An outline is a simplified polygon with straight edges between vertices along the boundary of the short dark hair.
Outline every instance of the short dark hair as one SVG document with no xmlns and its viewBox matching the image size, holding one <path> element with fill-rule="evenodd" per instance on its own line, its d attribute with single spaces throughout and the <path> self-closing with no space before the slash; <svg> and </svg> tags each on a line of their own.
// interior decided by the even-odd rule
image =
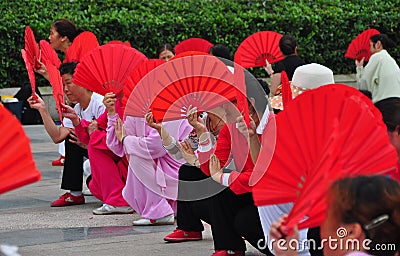
<svg viewBox="0 0 400 256">
<path fill-rule="evenodd" d="M 392 132 L 396 130 L 396 127 L 400 126 L 400 98 L 398 97 L 392 97 L 390 98 L 384 99 L 375 103 L 375 105 L 380 111 L 382 115 L 383 119 L 383 121 L 387 127 L 388 131 Z"/>
<path fill-rule="evenodd" d="M 370 39 L 374 45 L 379 41 L 381 42 L 383 49 L 388 49 L 394 47 L 395 45 L 394 41 L 390 40 L 386 34 L 378 34 L 370 37 Z"/>
<path fill-rule="evenodd" d="M 297 43 L 296 38 L 290 35 L 283 35 L 281 39 L 280 40 L 279 45 L 281 52 L 285 55 L 290 55 L 294 54 L 297 46 Z"/>
<path fill-rule="evenodd" d="M 156 57 L 159 58 L 159 56 L 161 53 L 162 52 L 166 50 L 171 51 L 175 56 L 175 52 L 173 47 L 170 43 L 166 43 L 158 47 L 156 53 Z"/>
<path fill-rule="evenodd" d="M 231 60 L 230 51 L 230 50 L 226 45 L 220 44 L 216 44 L 210 48 L 209 53 L 213 55 L 213 56 L 220 57 L 226 59 Z"/>
<path fill-rule="evenodd" d="M 60 74 L 61 76 L 65 74 L 68 74 L 73 75 L 75 71 L 76 67 L 78 63 L 76 62 L 68 62 L 61 64 L 59 68 Z"/>
</svg>

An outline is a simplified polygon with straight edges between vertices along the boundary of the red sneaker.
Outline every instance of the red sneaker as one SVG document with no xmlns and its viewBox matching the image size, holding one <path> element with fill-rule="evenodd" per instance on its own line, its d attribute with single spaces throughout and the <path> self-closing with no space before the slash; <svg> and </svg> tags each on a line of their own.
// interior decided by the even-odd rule
<svg viewBox="0 0 400 256">
<path fill-rule="evenodd" d="M 239 256 L 245 256 L 245 251 L 235 250 L 236 251 L 232 250 L 215 250 L 215 252 L 211 255 L 214 256 L 228 256 L 232 255 Z"/>
<path fill-rule="evenodd" d="M 164 238 L 165 241 L 170 242 L 176 242 L 195 241 L 202 240 L 202 233 L 200 232 L 190 231 L 186 231 L 178 229 L 176 229 L 170 234 L 165 237 Z"/>
<path fill-rule="evenodd" d="M 60 156 L 60 158 L 56 160 L 52 161 L 52 166 L 64 166 L 65 158 L 64 156 Z"/>
<path fill-rule="evenodd" d="M 58 207 L 74 205 L 78 205 L 83 204 L 85 203 L 85 199 L 83 194 L 82 194 L 79 196 L 73 196 L 73 195 L 69 193 L 65 193 L 58 199 L 52 202 L 51 205 L 53 207 Z"/>
</svg>

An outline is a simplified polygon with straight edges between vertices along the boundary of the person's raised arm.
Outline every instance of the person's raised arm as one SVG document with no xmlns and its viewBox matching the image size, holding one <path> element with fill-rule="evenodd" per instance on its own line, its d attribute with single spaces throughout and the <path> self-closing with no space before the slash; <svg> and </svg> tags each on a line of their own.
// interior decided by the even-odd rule
<svg viewBox="0 0 400 256">
<path fill-rule="evenodd" d="M 281 83 L 281 73 L 273 73 L 275 74 L 271 75 L 271 79 L 270 90 L 272 94 L 276 94 L 274 93 L 278 90 L 277 89 Z"/>
<path fill-rule="evenodd" d="M 257 135 L 255 122 L 250 118 L 250 128 L 248 128 L 242 116 L 241 116 L 237 118 L 236 122 L 236 126 L 240 133 L 241 133 L 248 139 L 250 146 L 250 152 L 253 163 L 256 163 L 257 159 L 258 156 L 260 151 L 261 145 L 260 141 Z"/>
<path fill-rule="evenodd" d="M 199 144 L 199 150 L 205 152 L 203 151 L 208 151 L 214 146 L 212 142 L 214 138 L 211 138 L 212 135 L 208 132 L 203 120 L 198 114 L 197 109 L 197 107 L 193 107 L 190 105 L 187 111 L 186 117 L 190 125 L 194 128 L 198 138 Z"/>
<path fill-rule="evenodd" d="M 173 143 L 173 139 L 168 132 L 162 125 L 161 123 L 156 123 L 154 119 L 153 115 L 151 111 L 149 111 L 145 116 L 146 121 L 149 126 L 154 129 L 158 132 L 162 140 L 164 146 L 168 147 L 169 146 Z"/>
<path fill-rule="evenodd" d="M 360 61 L 356 59 L 355 61 L 356 69 L 356 79 L 359 90 L 360 89 L 362 88 L 361 81 L 362 75 L 363 77 L 364 69 L 364 59 L 366 58 L 362 58 Z"/>
<path fill-rule="evenodd" d="M 296 225 L 293 230 L 293 234 L 289 235 L 288 234 L 284 225 L 287 219 L 287 215 L 283 215 L 277 222 L 273 222 L 271 226 L 270 233 L 270 237 L 272 245 L 273 250 L 276 256 L 297 256 L 298 254 L 297 248 L 292 248 L 297 244 L 300 242 L 294 243 L 295 240 L 299 241 L 299 235 L 298 230 Z"/>
<path fill-rule="evenodd" d="M 49 81 L 49 75 L 46 67 L 43 63 L 38 60 L 38 61 L 40 64 L 41 65 L 40 68 L 33 70 L 37 73 L 42 75 L 45 79 Z"/>
<path fill-rule="evenodd" d="M 112 116 L 116 114 L 116 106 L 115 108 L 116 102 L 116 95 L 114 93 L 110 92 L 105 94 L 103 99 L 103 103 L 105 106 L 107 110 L 109 116 Z"/>
<path fill-rule="evenodd" d="M 55 143 L 59 143 L 65 140 L 65 138 L 69 135 L 70 131 L 67 128 L 63 127 L 57 127 L 52 119 L 50 114 L 43 100 L 35 93 L 36 98 L 32 96 L 27 99 L 27 100 L 31 108 L 38 110 L 42 118 L 44 126 L 47 132 L 53 141 Z"/>
<path fill-rule="evenodd" d="M 269 75 L 271 79 L 270 88 L 270 92 L 274 95 L 278 87 L 281 83 L 281 73 L 275 73 L 273 69 L 271 64 L 266 59 L 266 66 L 264 66 L 264 68 L 268 75 Z"/>
</svg>

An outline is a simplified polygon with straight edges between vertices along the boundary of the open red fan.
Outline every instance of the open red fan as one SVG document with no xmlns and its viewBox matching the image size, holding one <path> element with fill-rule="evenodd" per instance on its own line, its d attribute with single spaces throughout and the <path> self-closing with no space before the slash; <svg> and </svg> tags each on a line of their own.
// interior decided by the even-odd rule
<svg viewBox="0 0 400 256">
<path fill-rule="evenodd" d="M 32 30 L 29 26 L 26 26 L 25 31 L 25 38 L 24 36 L 25 42 L 25 46 L 26 56 L 28 61 L 34 69 L 36 69 L 40 68 L 40 64 L 38 60 L 40 59 L 40 54 L 39 47 L 35 39 L 34 34 Z"/>
<path fill-rule="evenodd" d="M 150 103 L 155 120 L 160 121 L 180 119 L 185 117 L 187 107 L 190 105 L 197 107 L 199 112 L 208 110 L 236 97 L 236 92 L 233 85 L 233 76 L 225 64 L 215 57 L 207 55 L 196 55 L 192 56 L 184 57 L 175 60 L 171 60 L 148 74 L 134 89 L 127 103 L 125 114 L 142 117 L 147 111 Z"/>
<path fill-rule="evenodd" d="M 21 49 L 22 58 L 23 58 L 26 68 L 27 68 L 28 76 L 31 86 L 32 91 L 32 95 L 36 97 L 35 95 L 36 87 L 35 75 L 34 72 L 33 67 L 29 61 L 28 60 L 27 54 L 25 50 L 23 49 Z"/>
<path fill-rule="evenodd" d="M 206 40 L 201 38 L 190 38 L 181 42 L 174 47 L 175 53 L 178 54 L 188 51 L 196 51 L 208 53 L 213 44 Z"/>
<path fill-rule="evenodd" d="M 197 51 L 187 51 L 177 54 L 172 58 L 169 60 L 173 60 L 178 59 L 184 57 L 198 55 L 212 55 L 210 54 L 205 52 Z"/>
<path fill-rule="evenodd" d="M 61 64 L 61 62 L 56 52 L 46 40 L 42 40 L 41 39 L 40 44 L 41 60 L 43 64 L 45 62 L 53 64 L 58 69 Z"/>
<path fill-rule="evenodd" d="M 19 121 L 0 103 L 0 121 L 2 124 L 1 128 L 3 136 L 1 136 L 0 143 L 0 194 L 40 180 L 41 176 L 35 165 L 30 148 L 29 139 L 26 135 Z"/>
<path fill-rule="evenodd" d="M 165 121 L 185 118 L 187 109 L 190 105 L 197 108 L 199 112 L 206 111 L 221 105 L 236 98 L 236 91 L 232 81 L 233 76 L 225 64 L 217 58 L 213 56 L 201 55 L 191 56 L 178 59 L 168 62 L 160 68 L 157 82 L 153 90 L 157 95 L 150 107 L 156 121 Z"/>
<path fill-rule="evenodd" d="M 155 68 L 159 69 L 158 66 L 147 71 L 147 68 L 144 68 L 144 72 L 139 72 L 143 74 L 143 73 L 147 72 L 145 76 L 142 77 L 138 76 L 139 79 L 129 79 L 132 82 L 128 82 L 128 86 L 133 88 L 140 87 L 135 90 L 136 93 L 133 95 L 133 91 L 127 94 L 128 100 L 123 99 L 123 106 L 127 106 L 129 100 L 132 96 L 132 103 L 131 102 L 126 110 L 125 108 L 124 116 L 128 115 L 132 116 L 143 117 L 147 113 L 150 108 L 150 103 L 155 97 L 154 93 L 152 92 L 152 88 L 156 80 L 158 72 L 154 70 Z M 175 55 L 170 61 L 180 58 L 188 56 L 199 55 L 210 55 L 206 53 L 194 51 L 190 51 Z M 134 77 L 135 69 L 132 74 Z M 143 63 L 144 66 L 148 64 Z M 134 83 L 135 80 L 139 82 Z M 133 99 L 136 97 L 135 101 Z M 140 68 L 138 65 L 138 69 Z"/>
<path fill-rule="evenodd" d="M 92 32 L 86 31 L 81 33 L 73 40 L 73 41 L 70 47 L 67 48 L 66 52 L 66 56 L 63 62 L 80 62 L 85 55 L 95 48 L 99 46 L 99 44 L 96 36 Z"/>
<path fill-rule="evenodd" d="M 348 47 L 345 56 L 347 58 L 360 60 L 365 57 L 365 61 L 368 61 L 371 55 L 370 48 L 370 40 L 371 36 L 381 33 L 378 30 L 374 29 L 367 29 L 360 34 L 355 38 L 352 41 Z"/>
<path fill-rule="evenodd" d="M 145 55 L 133 48 L 120 44 L 106 44 L 95 49 L 82 58 L 81 62 L 77 66 L 76 71 L 73 78 L 73 82 L 76 84 L 103 95 L 109 92 L 112 92 L 118 95 L 122 92 L 123 88 L 126 84 L 129 76 L 135 67 L 142 62 L 147 59 Z"/>
<path fill-rule="evenodd" d="M 62 108 L 61 104 L 65 104 L 64 93 L 62 81 L 59 70 L 54 65 L 50 63 L 46 63 L 45 65 L 49 75 L 49 81 L 52 87 L 53 92 L 53 96 L 55 100 L 57 109 L 59 114 L 60 121 L 62 122 L 63 118 L 62 115 Z"/>
<path fill-rule="evenodd" d="M 118 40 L 114 40 L 107 43 L 108 44 L 120 44 L 124 45 L 128 47 L 131 47 L 131 45 L 129 41 L 125 41 L 125 42 Z"/>
<path fill-rule="evenodd" d="M 143 77 L 144 77 L 151 71 L 157 67 L 165 63 L 165 61 L 160 59 L 150 59 L 144 61 L 140 64 L 135 67 L 127 81 L 127 82 L 123 89 L 124 95 L 122 99 L 122 106 L 126 106 L 126 105 L 131 93 L 135 87 Z"/>
<path fill-rule="evenodd" d="M 261 67 L 266 65 L 266 58 L 271 64 L 273 63 L 282 60 L 283 56 L 280 50 L 279 45 L 279 40 L 281 39 L 282 35 L 276 32 L 270 31 L 262 31 L 253 34 L 246 38 L 239 46 L 235 54 L 234 60 L 239 64 L 245 68 Z"/>
<path fill-rule="evenodd" d="M 260 156 L 254 168 L 254 176 L 263 175 L 259 182 L 253 187 L 253 197 L 257 206 L 294 202 L 294 206 L 288 218 L 286 225 L 290 228 L 298 224 L 299 228 L 314 227 L 320 225 L 325 215 L 327 190 L 331 182 L 340 178 L 375 174 L 379 175 L 388 174 L 396 169 L 397 155 L 387 136 L 387 132 L 380 113 L 369 99 L 357 90 L 349 86 L 338 84 L 332 84 L 304 92 L 284 107 L 285 111 L 280 112 L 276 117 L 276 146 L 273 152 L 268 149 L 269 137 L 275 136 L 264 131 Z M 263 159 L 273 154 L 272 160 L 268 166 Z"/>
</svg>

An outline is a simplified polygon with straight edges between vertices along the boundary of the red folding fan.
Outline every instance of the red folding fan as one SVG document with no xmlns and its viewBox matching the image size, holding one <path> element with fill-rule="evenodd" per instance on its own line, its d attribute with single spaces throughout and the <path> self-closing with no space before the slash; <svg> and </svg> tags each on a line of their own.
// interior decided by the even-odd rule
<svg viewBox="0 0 400 256">
<path fill-rule="evenodd" d="M 35 95 L 36 87 L 35 76 L 34 72 L 33 67 L 29 61 L 28 60 L 27 54 L 25 50 L 23 49 L 21 49 L 22 58 L 23 58 L 26 68 L 27 68 L 28 76 L 31 86 L 32 92 L 32 96 L 36 97 Z"/>
<path fill-rule="evenodd" d="M 83 57 L 88 53 L 95 48 L 99 46 L 99 44 L 96 36 L 92 32 L 86 31 L 81 33 L 80 33 L 73 41 L 70 47 L 67 48 L 66 52 L 66 56 L 63 63 L 68 62 L 80 62 Z"/>
<path fill-rule="evenodd" d="M 125 41 L 125 42 L 118 40 L 114 40 L 107 43 L 108 44 L 120 44 L 124 45 L 128 47 L 131 47 L 131 45 L 129 41 Z"/>
<path fill-rule="evenodd" d="M 36 69 L 40 68 L 40 64 L 38 60 L 40 59 L 40 54 L 39 47 L 35 39 L 34 34 L 32 30 L 29 26 L 26 26 L 25 31 L 25 38 L 24 36 L 25 42 L 25 47 L 26 55 L 27 59 L 33 68 Z"/>
<path fill-rule="evenodd" d="M 150 102 L 156 97 L 153 93 L 151 88 L 152 88 L 156 80 L 158 72 L 158 66 L 152 69 L 147 71 L 146 67 L 144 71 L 139 73 L 146 73 L 145 77 L 140 76 L 135 79 L 129 79 L 128 80 L 128 87 L 132 87 L 134 88 L 138 87 L 135 94 L 133 96 L 131 91 L 125 95 L 129 97 L 126 101 L 123 97 L 123 106 L 127 106 L 128 101 L 132 101 L 134 102 L 130 103 L 127 109 L 125 109 L 124 116 L 128 115 L 132 116 L 143 117 L 147 113 L 150 108 Z M 170 61 L 184 57 L 198 55 L 210 55 L 206 53 L 194 51 L 190 51 L 178 54 L 171 58 Z M 132 74 L 134 77 L 135 69 Z M 157 67 L 157 71 L 153 70 Z M 131 84 L 129 80 L 133 80 Z M 137 83 L 133 83 L 136 79 Z M 143 63 L 144 66 L 148 64 Z M 142 102 L 137 102 L 139 101 L 142 99 Z M 132 97 L 131 100 L 128 99 Z M 138 65 L 138 69 L 140 68 Z"/>
<path fill-rule="evenodd" d="M 232 78 L 232 74 L 224 63 L 214 56 L 199 55 L 182 58 L 168 62 L 160 68 L 157 82 L 153 90 L 157 95 L 150 107 L 156 121 L 165 121 L 185 118 L 187 109 L 190 105 L 197 108 L 199 112 L 206 111 L 221 105 L 236 98 L 237 95 Z"/>
<path fill-rule="evenodd" d="M 137 50 L 131 47 L 127 47 L 121 44 L 106 44 L 95 49 L 82 58 L 81 62 L 77 66 L 76 71 L 73 78 L 73 82 L 76 84 L 103 95 L 109 92 L 112 92 L 118 95 L 122 92 L 123 88 L 126 84 L 129 76 L 135 67 L 142 62 L 147 59 L 146 56 Z"/>
<path fill-rule="evenodd" d="M 151 71 L 157 67 L 165 63 L 165 61 L 160 59 L 150 59 L 144 61 L 140 64 L 135 67 L 127 81 L 127 82 L 123 89 L 124 95 L 122 99 L 122 106 L 126 106 L 128 100 L 131 93 L 135 87 L 143 77 L 144 77 Z"/>
<path fill-rule="evenodd" d="M 40 43 L 40 50 L 41 60 L 43 64 L 45 62 L 53 64 L 58 69 L 61 64 L 61 62 L 56 52 L 46 40 L 41 40 Z"/>
<path fill-rule="evenodd" d="M 365 57 L 365 61 L 368 61 L 371 55 L 370 48 L 370 40 L 371 36 L 381 33 L 378 30 L 374 29 L 367 29 L 360 34 L 355 38 L 352 41 L 348 47 L 345 56 L 347 58 L 360 60 Z"/>
<path fill-rule="evenodd" d="M 64 95 L 64 93 L 62 81 L 59 70 L 54 65 L 50 63 L 46 63 L 45 65 L 49 75 L 49 81 L 52 87 L 53 92 L 53 96 L 55 100 L 57 109 L 59 114 L 60 121 L 62 122 L 63 118 L 62 113 L 62 105 L 60 104 L 65 104 Z"/>
<path fill-rule="evenodd" d="M 292 92 L 290 82 L 288 78 L 287 73 L 284 71 L 282 71 L 281 74 L 282 93 L 282 102 L 283 106 L 287 105 L 291 100 L 292 102 Z"/>
<path fill-rule="evenodd" d="M 0 121 L 2 124 L 1 128 L 3 131 L 0 141 L 0 194 L 40 180 L 41 176 L 35 165 L 30 148 L 30 142 L 23 129 L 19 121 L 0 103 Z"/>
<path fill-rule="evenodd" d="M 276 32 L 270 31 L 262 31 L 253 34 L 246 38 L 239 46 L 235 54 L 234 60 L 239 64 L 245 68 L 261 67 L 266 65 L 266 58 L 271 64 L 283 59 L 283 56 L 280 50 L 279 45 L 279 40 L 281 39 L 282 35 Z"/>
<path fill-rule="evenodd" d="M 248 105 L 247 101 L 246 88 L 245 76 L 243 67 L 237 63 L 234 63 L 234 82 L 237 89 L 236 92 L 237 105 L 238 109 L 242 114 L 245 122 L 248 127 L 250 127 L 250 121 Z"/>
<path fill-rule="evenodd" d="M 197 51 L 187 51 L 177 54 L 172 58 L 169 60 L 173 60 L 178 59 L 184 57 L 198 55 L 212 55 L 210 54 L 205 52 Z"/>
<path fill-rule="evenodd" d="M 181 119 L 185 117 L 187 108 L 191 105 L 198 108 L 199 112 L 208 110 L 235 98 L 236 94 L 233 84 L 233 75 L 226 66 L 217 58 L 213 56 L 203 55 L 195 55 L 171 60 L 150 73 L 135 87 L 127 103 L 125 114 L 142 117 L 150 106 L 156 121 Z"/>
<path fill-rule="evenodd" d="M 178 54 L 188 51 L 196 51 L 208 53 L 213 44 L 206 40 L 201 38 L 190 38 L 181 42 L 174 47 L 175 53 Z"/>
<path fill-rule="evenodd" d="M 334 84 L 307 91 L 297 97 L 291 102 L 285 106 L 285 111 L 280 112 L 276 117 L 276 143 L 274 151 L 268 150 L 269 137 L 275 136 L 264 131 L 260 156 L 254 168 L 254 176 L 263 176 L 253 189 L 253 197 L 257 206 L 294 202 L 294 206 L 288 218 L 286 225 L 290 228 L 298 224 L 299 228 L 314 227 L 320 225 L 325 215 L 327 189 L 331 183 L 339 178 L 375 174 L 380 175 L 392 173 L 396 168 L 397 155 L 387 136 L 386 128 L 382 121 L 381 115 L 370 100 L 357 90 L 346 85 Z M 272 155 L 272 160 L 269 165 L 264 160 Z"/>
</svg>

